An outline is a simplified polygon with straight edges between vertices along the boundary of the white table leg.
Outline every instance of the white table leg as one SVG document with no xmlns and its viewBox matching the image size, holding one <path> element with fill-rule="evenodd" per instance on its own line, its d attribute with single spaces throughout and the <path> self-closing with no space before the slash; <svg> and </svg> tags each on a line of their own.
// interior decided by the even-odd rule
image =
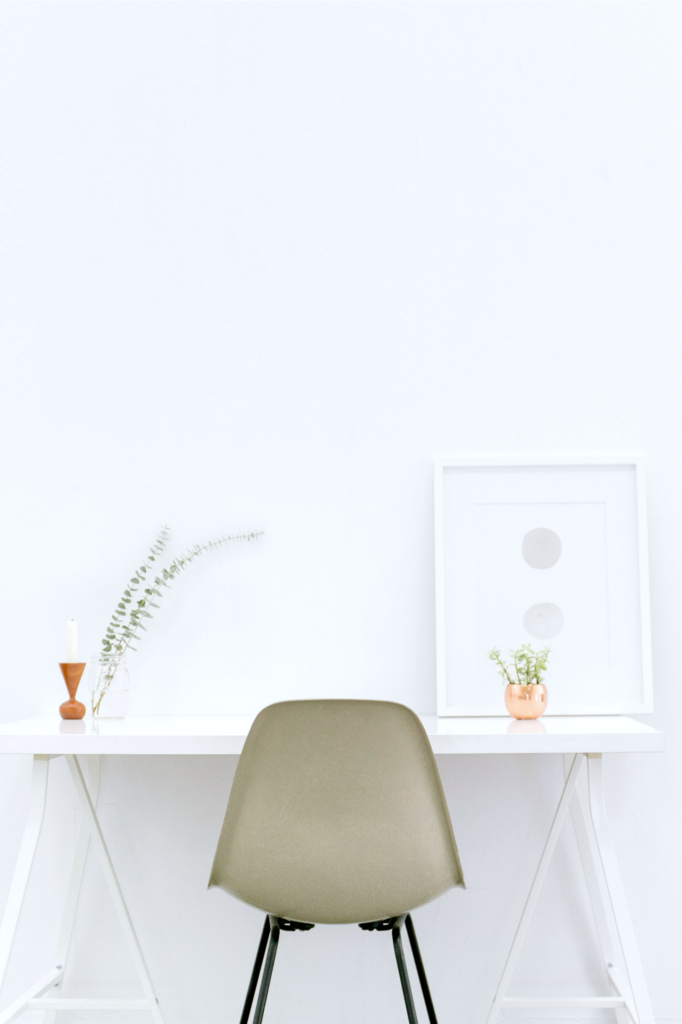
<svg viewBox="0 0 682 1024">
<path fill-rule="evenodd" d="M 619 940 L 638 1018 L 639 1024 L 654 1024 L 654 1019 L 624 890 L 606 815 L 603 786 L 602 759 L 601 754 L 588 754 L 587 759 L 588 767 L 589 805 L 599 854 Z"/>
<path fill-rule="evenodd" d="M 3 983 L 16 932 L 17 927 L 26 892 L 44 817 L 46 801 L 49 767 L 49 757 L 37 755 L 33 759 L 33 769 L 28 816 L 0 930 L 0 990 Z"/>
<path fill-rule="evenodd" d="M 90 838 L 90 827 L 83 814 L 78 837 L 56 952 L 55 964 L 65 971 L 71 943 L 80 893 L 86 864 Z M 100 778 L 100 757 L 91 754 L 88 758 L 88 788 L 92 804 L 96 809 L 99 794 Z M 47 1009 L 43 1016 L 43 1024 L 55 1024 L 57 1009 Z M 58 999 L 62 996 L 63 973 L 50 995 L 52 999 Z"/>
<path fill-rule="evenodd" d="M 29 1007 L 32 1001 L 46 993 L 60 978 L 62 972 L 55 968 L 33 985 L 0 1014 L 0 1024 L 10 1024 L 23 1014 Z"/>
<path fill-rule="evenodd" d="M 631 1019 L 637 1024 L 636 1011 L 627 975 L 623 970 L 618 939 L 596 839 L 590 816 L 578 785 L 571 803 L 571 816 L 596 927 L 604 964 L 607 983 L 613 995 L 623 995 L 627 1008 L 615 1010 L 617 1024 L 627 1024 Z M 566 754 L 564 758 L 565 770 L 570 765 L 570 758 Z"/>
<path fill-rule="evenodd" d="M 158 1002 L 94 809 L 99 787 L 99 758 L 91 758 L 90 773 L 91 793 L 86 785 L 78 762 L 74 754 L 65 756 L 84 813 L 77 845 L 58 944 L 58 953 L 55 965 L 42 979 L 33 985 L 0 1014 L 0 1024 L 10 1024 L 28 1009 L 45 1009 L 44 1021 L 52 1021 L 59 1009 L 94 1010 L 149 1010 L 156 1024 L 163 1024 Z M 145 995 L 145 999 L 60 999 L 65 963 L 69 950 L 88 849 L 90 836 L 93 840 L 96 855 L 100 861 L 137 968 Z M 0 932 L 0 984 L 4 977 L 25 895 L 44 817 L 50 755 L 35 755 L 34 759 L 31 795 L 28 818 Z"/>
<path fill-rule="evenodd" d="M 487 1023 L 494 1024 L 503 1008 L 538 1010 L 549 1008 L 583 1009 L 590 1008 L 614 1009 L 619 1024 L 655 1024 L 631 921 L 606 816 L 604 798 L 601 754 L 587 754 L 586 758 L 588 767 L 589 813 L 588 817 L 577 782 L 584 754 L 572 758 L 561 799 L 505 967 Z M 569 804 L 594 914 L 608 979 L 612 992 L 611 996 L 567 998 L 507 997 L 506 993 L 531 916 Z"/>
<path fill-rule="evenodd" d="M 140 945 L 121 889 L 86 785 L 77 758 L 69 753 L 66 757 L 75 787 L 82 806 L 84 819 L 89 827 L 95 853 L 101 864 L 122 927 L 130 948 L 143 989 L 148 1007 L 156 1024 L 163 1024 L 163 1019 L 158 1005 L 158 1001 Z"/>
<path fill-rule="evenodd" d="M 492 1004 L 487 1024 L 495 1024 L 500 1013 L 513 972 L 553 853 L 572 798 L 582 765 L 582 755 L 575 755 L 563 791 L 525 906 Z"/>
</svg>

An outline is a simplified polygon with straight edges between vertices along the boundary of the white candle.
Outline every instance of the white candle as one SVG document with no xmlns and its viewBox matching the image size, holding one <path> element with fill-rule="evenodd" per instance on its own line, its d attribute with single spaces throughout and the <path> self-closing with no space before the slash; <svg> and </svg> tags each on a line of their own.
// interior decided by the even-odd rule
<svg viewBox="0 0 682 1024">
<path fill-rule="evenodd" d="M 69 620 L 66 624 L 66 663 L 74 663 L 78 661 L 77 652 L 77 623 L 73 620 Z"/>
</svg>

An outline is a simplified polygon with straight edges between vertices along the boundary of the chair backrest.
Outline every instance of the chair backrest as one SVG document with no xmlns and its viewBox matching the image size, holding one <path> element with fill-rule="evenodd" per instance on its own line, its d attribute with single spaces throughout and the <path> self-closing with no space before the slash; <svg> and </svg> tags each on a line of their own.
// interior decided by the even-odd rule
<svg viewBox="0 0 682 1024">
<path fill-rule="evenodd" d="M 314 923 L 355 923 L 379 920 L 407 912 L 464 882 L 449 814 L 431 745 L 419 718 L 406 706 L 389 702 L 362 700 L 307 700 L 277 703 L 266 708 L 257 716 L 249 733 L 236 772 L 209 883 L 269 913 L 291 920 Z"/>
</svg>

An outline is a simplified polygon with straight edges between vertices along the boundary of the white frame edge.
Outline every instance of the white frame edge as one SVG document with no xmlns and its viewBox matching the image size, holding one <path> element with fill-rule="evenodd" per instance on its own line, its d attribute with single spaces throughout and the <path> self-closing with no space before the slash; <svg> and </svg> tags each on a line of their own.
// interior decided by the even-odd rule
<svg viewBox="0 0 682 1024">
<path fill-rule="evenodd" d="M 536 455 L 439 456 L 434 459 L 434 491 L 436 624 L 437 717 L 506 717 L 506 711 L 492 712 L 488 707 L 462 708 L 448 706 L 445 643 L 445 598 L 443 476 L 446 468 L 469 467 L 522 466 L 546 466 L 631 465 L 635 470 L 638 558 L 642 672 L 642 702 L 636 705 L 587 707 L 578 705 L 566 708 L 562 713 L 567 716 L 649 714 L 653 713 L 653 677 L 647 517 L 644 457 L 640 455 L 593 454 L 587 455 L 540 456 Z"/>
</svg>

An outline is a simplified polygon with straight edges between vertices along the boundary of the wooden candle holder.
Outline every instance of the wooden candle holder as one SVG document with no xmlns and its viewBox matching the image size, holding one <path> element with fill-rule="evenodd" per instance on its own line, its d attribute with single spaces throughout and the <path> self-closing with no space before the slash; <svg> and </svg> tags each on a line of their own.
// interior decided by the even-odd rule
<svg viewBox="0 0 682 1024">
<path fill-rule="evenodd" d="M 85 705 L 74 698 L 87 663 L 68 662 L 70 663 L 59 663 L 62 674 L 67 687 L 70 699 L 62 704 L 59 709 L 62 719 L 71 720 L 84 718 L 86 711 Z"/>
</svg>

